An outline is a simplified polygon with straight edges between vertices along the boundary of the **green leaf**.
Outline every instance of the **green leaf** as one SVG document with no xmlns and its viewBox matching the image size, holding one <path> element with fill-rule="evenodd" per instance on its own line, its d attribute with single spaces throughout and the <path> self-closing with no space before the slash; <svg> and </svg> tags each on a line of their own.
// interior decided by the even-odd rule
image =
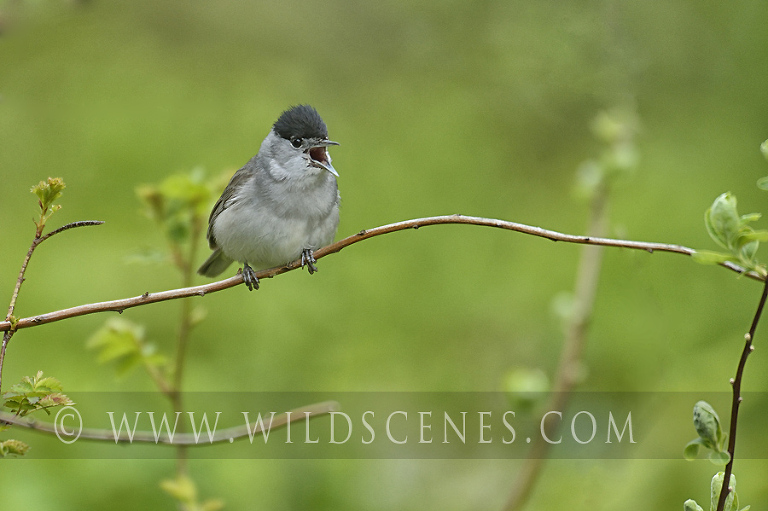
<svg viewBox="0 0 768 511">
<path fill-rule="evenodd" d="M 764 157 L 768 160 L 768 139 L 761 144 L 760 149 Z"/>
<path fill-rule="evenodd" d="M 200 509 L 202 511 L 219 511 L 224 508 L 224 502 L 219 499 L 207 499 L 201 504 Z"/>
<path fill-rule="evenodd" d="M 732 240 L 737 236 L 741 224 L 739 216 L 737 212 L 737 202 L 735 197 L 730 194 L 730 192 L 726 192 L 717 197 L 705 215 L 705 225 L 709 234 L 715 242 L 724 248 L 733 249 Z"/>
<path fill-rule="evenodd" d="M 756 262 L 755 258 L 757 250 L 759 246 L 759 241 L 753 241 L 741 245 L 739 250 L 740 256 L 740 260 L 743 264 L 751 269 L 755 266 Z"/>
<path fill-rule="evenodd" d="M 763 242 L 768 241 L 768 230 L 755 230 L 749 229 L 742 232 L 739 236 L 740 240 L 743 240 L 742 243 L 746 243 L 754 241 Z"/>
<path fill-rule="evenodd" d="M 9 455 L 15 455 L 22 456 L 26 454 L 29 449 L 29 445 L 19 440 L 10 439 L 0 443 L 0 456 L 5 457 Z"/>
<path fill-rule="evenodd" d="M 693 260 L 699 263 L 704 264 L 719 264 L 727 262 L 732 261 L 733 257 L 729 254 L 724 253 L 705 250 L 696 250 L 692 255 Z"/>
<path fill-rule="evenodd" d="M 194 482 L 187 476 L 180 475 L 174 479 L 161 481 L 160 486 L 163 490 L 175 499 L 183 503 L 190 504 L 194 504 L 197 499 L 197 490 Z"/>
<path fill-rule="evenodd" d="M 66 186 L 61 178 L 53 178 L 49 177 L 46 181 L 41 181 L 36 185 L 32 187 L 31 192 L 35 194 L 38 198 L 42 209 L 47 209 L 52 205 L 54 201 L 61 197 L 63 190 Z"/>
<path fill-rule="evenodd" d="M 189 321 L 190 321 L 191 326 L 195 326 L 202 322 L 207 316 L 208 312 L 206 308 L 202 306 L 196 306 L 191 312 Z"/>
<path fill-rule="evenodd" d="M 705 401 L 699 401 L 694 405 L 693 414 L 693 421 L 697 432 L 702 440 L 704 445 L 716 451 L 721 451 L 720 444 L 722 437 L 722 431 L 719 417 L 712 406 Z"/>
<path fill-rule="evenodd" d="M 724 472 L 719 472 L 712 477 L 711 486 L 711 493 L 710 491 L 711 499 L 710 501 L 711 505 L 711 510 L 716 510 L 724 479 Z M 735 475 L 731 474 L 729 487 L 734 491 L 730 491 L 726 499 L 724 509 L 726 511 L 733 511 L 734 505 L 734 499 L 736 499 L 736 480 Z"/>
<path fill-rule="evenodd" d="M 689 499 L 684 504 L 684 511 L 703 511 L 703 508 L 697 504 L 695 500 Z"/>
<path fill-rule="evenodd" d="M 39 402 L 38 401 L 39 406 L 47 408 L 51 407 L 62 406 L 69 406 L 75 404 L 69 397 L 61 393 L 52 393 L 41 398 Z"/>
<path fill-rule="evenodd" d="M 687 444 L 684 450 L 683 456 L 686 460 L 691 461 L 697 458 L 699 450 L 703 445 L 703 440 L 700 438 L 696 438 Z"/>
<path fill-rule="evenodd" d="M 43 372 L 39 370 L 35 377 L 24 376 L 20 383 L 12 385 L 11 390 L 3 395 L 5 401 L 4 406 L 22 416 L 34 411 L 47 409 L 51 407 L 75 404 L 62 392 L 62 386 L 58 379 L 51 377 L 43 377 Z"/>
<path fill-rule="evenodd" d="M 741 216 L 740 218 L 742 225 L 759 220 L 762 217 L 761 213 L 749 213 L 751 214 L 746 214 Z"/>
<path fill-rule="evenodd" d="M 86 348 L 98 350 L 97 360 L 102 363 L 126 359 L 139 358 L 141 345 L 145 335 L 143 328 L 129 321 L 118 318 L 111 318 L 104 326 L 95 333 L 91 337 L 86 343 Z"/>
<path fill-rule="evenodd" d="M 763 190 L 768 190 L 768 176 L 761 178 L 757 181 L 757 187 Z"/>
<path fill-rule="evenodd" d="M 164 356 L 157 354 L 155 346 L 145 340 L 145 330 L 141 326 L 121 318 L 110 318 L 103 327 L 93 334 L 86 344 L 89 349 L 98 350 L 97 359 L 100 363 L 114 362 L 117 375 L 122 376 L 126 374 L 131 370 L 140 365 L 160 367 L 167 364 L 167 360 Z"/>
<path fill-rule="evenodd" d="M 718 466 L 723 467 L 729 463 L 730 459 L 730 454 L 726 451 L 713 451 L 709 453 L 709 458 L 712 463 Z"/>
</svg>

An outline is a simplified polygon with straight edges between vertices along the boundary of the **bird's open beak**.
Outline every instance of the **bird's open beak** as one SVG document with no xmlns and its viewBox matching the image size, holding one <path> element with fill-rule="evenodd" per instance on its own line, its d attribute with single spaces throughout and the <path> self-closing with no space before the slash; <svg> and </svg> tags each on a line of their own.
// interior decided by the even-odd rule
<svg viewBox="0 0 768 511">
<path fill-rule="evenodd" d="M 337 172 L 331 164 L 331 158 L 327 151 L 326 147 L 333 145 L 339 145 L 338 142 L 327 140 L 323 140 L 307 150 L 310 157 L 310 162 L 312 165 L 326 170 L 337 177 L 339 176 Z"/>
</svg>

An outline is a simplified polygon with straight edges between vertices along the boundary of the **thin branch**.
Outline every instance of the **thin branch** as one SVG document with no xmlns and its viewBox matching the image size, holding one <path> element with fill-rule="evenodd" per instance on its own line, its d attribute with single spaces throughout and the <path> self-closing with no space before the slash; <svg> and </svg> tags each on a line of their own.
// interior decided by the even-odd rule
<svg viewBox="0 0 768 511">
<path fill-rule="evenodd" d="M 88 221 L 80 221 L 72 222 L 56 229 L 41 237 L 38 244 L 53 236 L 69 229 L 87 226 L 92 226 L 101 225 L 105 223 L 104 221 L 86 220 Z"/>
<path fill-rule="evenodd" d="M 768 281 L 765 282 L 760 300 L 749 331 L 745 336 L 745 344 L 739 362 L 735 378 L 730 380 L 732 387 L 733 393 L 729 431 L 729 437 L 728 452 L 730 456 L 730 460 L 725 469 L 723 483 L 718 502 L 717 511 L 723 511 L 728 493 L 733 489 L 729 487 L 734 459 L 739 407 L 743 399 L 741 396 L 741 385 L 746 362 L 749 355 L 754 349 L 753 345 L 753 341 L 757 326 L 768 297 Z"/>
<path fill-rule="evenodd" d="M 258 423 L 251 425 L 250 431 L 247 425 L 238 426 L 215 431 L 211 441 L 208 436 L 195 438 L 195 434 L 175 434 L 172 441 L 167 434 L 160 434 L 156 440 L 155 433 L 151 431 L 136 431 L 132 436 L 127 433 L 123 432 L 116 436 L 114 430 L 84 428 L 76 433 L 57 429 L 57 424 L 37 421 L 33 419 L 21 418 L 6 412 L 0 412 L 0 422 L 13 424 L 48 434 L 54 434 L 64 439 L 103 441 L 118 443 L 148 443 L 181 446 L 202 446 L 228 442 L 263 434 L 265 430 L 269 432 L 273 429 L 282 427 L 289 423 L 305 420 L 340 410 L 340 404 L 335 401 L 326 401 L 298 408 L 276 416 L 270 421 L 265 423 L 263 429 L 258 427 Z"/>
<path fill-rule="evenodd" d="M 9 331 L 4 332 L 2 342 L 0 346 L 0 390 L 2 383 L 2 375 L 4 362 L 7 346 L 14 332 L 9 330 Z"/>
<path fill-rule="evenodd" d="M 572 243 L 624 248 L 654 252 L 668 252 L 691 256 L 697 251 L 693 249 L 679 245 L 571 235 L 518 223 L 492 219 L 458 215 L 449 215 L 416 219 L 390 224 L 368 230 L 364 230 L 314 252 L 315 259 L 319 259 L 363 240 L 397 231 L 441 224 L 466 224 L 486 226 L 519 232 L 552 240 Z M 94 313 L 109 311 L 121 312 L 126 309 L 151 303 L 194 296 L 200 296 L 230 288 L 243 283 L 243 276 L 237 275 L 227 279 L 203 285 L 154 293 L 147 292 L 135 297 L 83 305 L 17 320 L 16 329 L 21 329 Z M 256 276 L 260 279 L 269 278 L 301 267 L 300 259 L 286 265 L 256 272 Z M 747 272 L 738 265 L 727 262 L 720 265 L 740 274 L 762 282 L 763 278 L 753 272 Z M 0 331 L 6 331 L 12 328 L 9 321 L 0 322 Z"/>
<path fill-rule="evenodd" d="M 181 392 L 183 380 L 184 364 L 189 339 L 192 328 L 192 310 L 190 298 L 181 300 L 180 322 L 177 337 L 176 354 L 173 367 L 173 391 L 169 396 L 174 412 L 183 411 L 183 397 Z M 182 274 L 182 282 L 185 287 L 191 286 L 194 275 L 193 270 L 197 252 L 197 248 L 202 229 L 202 218 L 198 215 L 194 215 L 192 222 L 192 230 L 189 245 L 189 251 L 186 258 L 181 254 L 180 246 L 172 244 L 173 251 L 177 254 L 176 263 Z M 179 445 L 177 451 L 177 461 L 176 468 L 177 478 L 187 474 L 187 446 Z M 180 433 L 185 433 L 185 426 L 182 422 Z"/>
</svg>

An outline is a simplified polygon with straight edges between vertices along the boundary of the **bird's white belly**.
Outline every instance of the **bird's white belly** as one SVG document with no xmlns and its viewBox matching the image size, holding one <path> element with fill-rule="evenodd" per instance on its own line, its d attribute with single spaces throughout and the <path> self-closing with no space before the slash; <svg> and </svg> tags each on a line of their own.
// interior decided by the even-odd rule
<svg viewBox="0 0 768 511">
<path fill-rule="evenodd" d="M 214 235 L 217 243 L 228 257 L 241 262 L 246 262 L 257 270 L 281 265 L 299 258 L 304 249 L 314 250 L 332 241 L 338 220 L 338 209 L 334 210 L 335 215 L 320 221 L 311 221 L 306 218 L 278 218 L 270 212 L 261 209 L 258 214 L 238 210 L 238 206 L 234 205 L 221 212 L 214 227 Z"/>
</svg>

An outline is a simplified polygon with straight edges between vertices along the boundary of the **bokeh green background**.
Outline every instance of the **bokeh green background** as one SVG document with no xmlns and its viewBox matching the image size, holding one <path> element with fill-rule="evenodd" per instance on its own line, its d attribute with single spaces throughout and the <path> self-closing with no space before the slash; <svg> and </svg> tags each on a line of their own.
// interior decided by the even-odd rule
<svg viewBox="0 0 768 511">
<path fill-rule="evenodd" d="M 341 146 L 332 151 L 343 199 L 339 237 L 386 223 L 421 216 L 460 213 L 518 221 L 572 233 L 583 232 L 587 208 L 572 195 L 575 168 L 600 149 L 587 126 L 600 109 L 635 104 L 642 124 L 639 169 L 611 196 L 612 235 L 710 248 L 702 214 L 717 194 L 730 190 L 737 195 L 742 212 L 767 211 L 768 197 L 753 185 L 768 169 L 757 147 L 768 135 L 768 4 L 762 1 L 584 2 L 539 1 L 347 2 L 18 1 L 0 2 L 0 226 L 0 295 L 9 297 L 33 232 L 34 199 L 28 188 L 48 176 L 61 176 L 68 185 L 54 224 L 97 218 L 107 224 L 61 235 L 42 246 L 32 260 L 16 313 L 22 316 L 179 286 L 171 265 L 129 263 L 131 254 L 163 246 L 162 236 L 140 212 L 134 188 L 198 166 L 213 174 L 237 169 L 253 155 L 277 115 L 289 105 L 306 102 L 316 106 Z M 201 299 L 209 318 L 195 330 L 184 383 L 190 391 L 496 391 L 515 366 L 554 370 L 562 340 L 560 323 L 551 310 L 553 297 L 572 288 L 580 247 L 485 228 L 443 225 L 376 238 L 322 260 L 317 276 L 296 271 L 266 282 L 257 294 L 239 287 Z M 682 256 L 608 250 L 585 360 L 589 372 L 580 389 L 607 391 L 727 391 L 760 290 L 759 285 L 720 268 L 701 266 Z M 229 509 L 500 509 L 520 465 L 520 460 L 197 460 L 189 467 L 204 496 L 223 497 Z M 157 483 L 173 474 L 173 460 L 3 460 L 0 473 L 4 509 L 167 509 L 174 506 Z M 529 509 L 679 509 L 687 497 L 706 505 L 713 465 L 672 460 L 552 460 L 545 469 Z M 97 314 L 20 332 L 10 345 L 2 381 L 13 382 L 40 369 L 59 378 L 69 391 L 153 389 L 140 371 L 116 381 L 111 367 L 98 365 L 83 343 L 107 318 Z M 164 349 L 172 348 L 179 303 L 170 302 L 126 311 L 123 317 L 146 325 L 151 338 Z M 739 496 L 757 508 L 768 500 L 767 461 L 738 462 Z M 768 365 L 762 328 L 743 383 L 748 391 L 768 390 Z M 754 409 L 741 427 L 762 428 L 768 412 Z"/>
</svg>

